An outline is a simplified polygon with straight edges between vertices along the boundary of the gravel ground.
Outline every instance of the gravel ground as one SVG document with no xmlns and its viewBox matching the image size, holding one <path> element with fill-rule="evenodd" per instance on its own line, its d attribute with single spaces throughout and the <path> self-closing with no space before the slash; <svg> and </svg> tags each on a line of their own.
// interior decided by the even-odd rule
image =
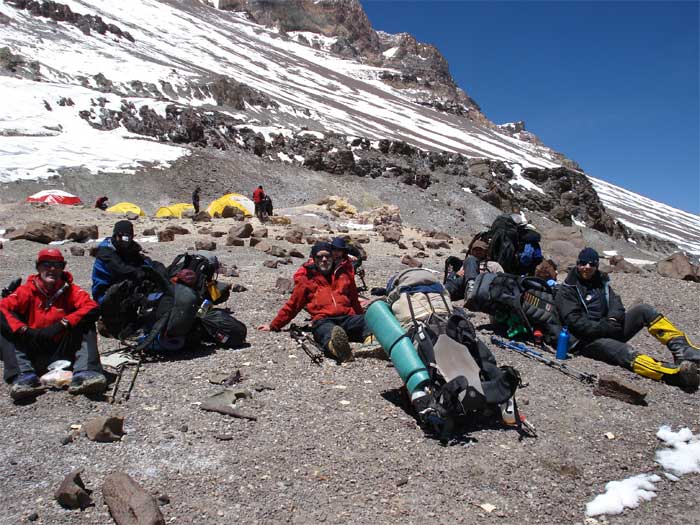
<svg viewBox="0 0 700 525">
<path fill-rule="evenodd" d="M 528 386 L 519 392 L 520 407 L 539 431 L 539 438 L 519 441 L 516 431 L 497 428 L 474 429 L 462 443 L 446 447 L 425 435 L 407 409 L 400 379 L 388 361 L 370 356 L 339 366 L 330 361 L 316 367 L 285 333 L 259 333 L 254 327 L 270 320 L 287 297 L 273 290 L 277 276 L 290 277 L 298 263 L 273 269 L 261 266 L 269 256 L 249 247 L 224 247 L 221 238 L 217 254 L 224 264 L 237 266 L 241 276 L 231 280 L 249 288 L 228 300 L 237 317 L 249 325 L 249 349 L 191 352 L 181 358 L 145 364 L 129 402 L 115 405 L 51 391 L 27 406 L 13 405 L 5 390 L 0 398 L 0 475 L 3 479 L 1 523 L 22 523 L 34 511 L 40 523 L 111 523 L 100 489 L 106 474 L 126 471 L 154 495 L 166 494 L 171 502 L 160 507 L 168 523 L 418 523 L 585 523 L 584 507 L 609 481 L 647 472 L 662 473 L 653 458 L 659 443 L 654 435 L 662 423 L 700 431 L 699 397 L 581 357 L 570 363 L 587 372 L 615 374 L 647 389 L 649 406 L 639 407 L 592 395 L 590 388 L 522 357 L 494 349 L 500 363 L 517 366 Z M 654 305 L 700 342 L 699 284 L 654 277 L 615 274 L 612 282 L 628 307 L 640 300 Z M 626 525 L 647 522 L 700 523 L 700 476 L 688 475 L 677 482 L 659 481 L 657 498 L 606 522 Z M 268 386 L 247 403 L 246 410 L 259 416 L 256 422 L 201 411 L 197 404 L 221 389 L 207 380 L 214 373 L 238 371 L 243 375 L 242 387 Z M 54 219 L 73 224 L 98 224 L 102 235 L 108 235 L 115 219 L 90 209 L 35 209 L 21 203 L 0 205 L 0 229 L 30 220 Z M 93 443 L 83 436 L 67 445 L 61 445 L 71 426 L 108 413 L 125 416 L 126 435 L 120 443 Z M 97 505 L 82 511 L 64 511 L 52 497 L 64 475 L 79 466 L 85 467 L 83 478 Z M 369 286 L 382 286 L 388 276 L 402 268 L 399 249 L 371 235 L 366 266 Z M 0 250 L 0 283 L 31 273 L 38 244 L 16 240 Z M 277 188 L 278 206 L 298 205 L 328 193 L 359 190 L 355 181 L 333 181 L 317 187 L 295 186 L 287 180 Z M 204 234 L 179 235 L 175 242 L 145 245 L 150 256 L 166 263 Z M 392 198 L 405 201 L 405 222 L 425 226 L 431 211 L 417 211 L 418 189 Z M 79 285 L 89 288 L 92 257 L 67 255 L 69 267 Z M 175 182 L 158 196 L 151 181 L 142 185 L 141 201 L 155 206 L 160 199 L 188 196 Z M 362 181 L 369 206 L 397 189 L 392 181 Z M 631 341 L 638 349 L 660 358 L 668 353 L 645 332 Z M 433 252 L 425 264 L 441 271 L 444 258 Z M 136 224 L 137 231 L 167 223 L 141 218 Z M 288 242 L 273 239 L 284 230 L 278 226 L 270 230 L 271 242 L 289 249 Z M 227 231 L 233 220 L 213 221 L 214 230 Z M 234 182 L 252 188 L 257 181 L 242 176 Z M 436 220 L 439 227 L 461 235 L 462 231 Z M 114 341 L 101 340 L 101 350 L 114 348 Z M 171 221 L 196 231 L 189 220 Z M 405 231 L 407 239 L 421 238 L 417 231 Z M 489 503 L 496 509 L 486 513 L 479 505 Z M 457 254 L 464 246 L 456 240 L 452 252 Z M 218 191 L 217 181 L 204 194 Z M 481 229 L 467 223 L 463 231 Z"/>
</svg>

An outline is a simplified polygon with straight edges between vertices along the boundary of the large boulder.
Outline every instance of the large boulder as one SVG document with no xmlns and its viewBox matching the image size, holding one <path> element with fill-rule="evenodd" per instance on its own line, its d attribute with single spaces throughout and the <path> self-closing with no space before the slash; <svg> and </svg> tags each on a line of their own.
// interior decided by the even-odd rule
<svg viewBox="0 0 700 525">
<path fill-rule="evenodd" d="M 680 252 L 676 252 L 665 259 L 657 263 L 656 267 L 659 274 L 666 277 L 691 281 L 696 281 L 700 282 L 700 268 L 692 264 L 687 256 Z"/>
<path fill-rule="evenodd" d="M 66 234 L 65 239 L 73 240 L 77 242 L 84 242 L 90 239 L 98 239 L 98 225 L 90 225 L 88 226 L 68 226 L 66 229 Z"/>
<path fill-rule="evenodd" d="M 245 215 L 240 209 L 233 206 L 225 206 L 221 213 L 221 218 L 233 218 L 237 220 L 245 220 Z"/>
<path fill-rule="evenodd" d="M 628 273 L 639 274 L 643 272 L 643 270 L 628 261 L 624 259 L 624 256 L 616 255 L 611 257 L 609 261 L 611 267 L 611 271 L 615 273 Z"/>
<path fill-rule="evenodd" d="M 27 224 L 23 229 L 17 230 L 8 235 L 8 240 L 18 240 L 22 239 L 45 244 L 55 241 L 64 240 L 69 227 L 62 223 L 52 221 L 46 222 L 33 221 Z"/>
<path fill-rule="evenodd" d="M 204 240 L 198 240 L 196 241 L 195 242 L 195 249 L 197 250 L 212 251 L 216 250 L 216 244 L 214 241 Z"/>
<path fill-rule="evenodd" d="M 211 222 L 211 218 L 210 214 L 205 210 L 203 210 L 198 213 L 194 214 L 192 217 L 192 221 L 195 222 Z"/>
<path fill-rule="evenodd" d="M 377 232 L 383 237 L 384 242 L 394 243 L 398 243 L 401 239 L 402 233 L 400 225 L 392 224 L 384 224 L 377 228 Z"/>
<path fill-rule="evenodd" d="M 291 228 L 284 236 L 284 240 L 285 240 L 293 244 L 302 244 L 304 239 L 304 233 L 302 229 L 298 228 Z"/>
</svg>

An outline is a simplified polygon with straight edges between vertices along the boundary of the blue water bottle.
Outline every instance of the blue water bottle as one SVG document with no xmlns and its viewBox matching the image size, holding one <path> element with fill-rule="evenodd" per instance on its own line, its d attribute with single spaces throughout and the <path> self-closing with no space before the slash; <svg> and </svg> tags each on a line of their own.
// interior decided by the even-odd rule
<svg viewBox="0 0 700 525">
<path fill-rule="evenodd" d="M 567 359 L 567 354 L 569 346 L 570 335 L 566 326 L 562 327 L 562 328 L 558 337 L 556 354 L 556 358 L 560 360 Z"/>
</svg>

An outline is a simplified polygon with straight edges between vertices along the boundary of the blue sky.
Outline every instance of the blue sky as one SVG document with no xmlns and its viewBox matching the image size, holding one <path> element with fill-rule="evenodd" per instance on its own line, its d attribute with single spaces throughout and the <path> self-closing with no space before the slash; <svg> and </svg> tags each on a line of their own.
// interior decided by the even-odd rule
<svg viewBox="0 0 700 525">
<path fill-rule="evenodd" d="M 700 1 L 676 2 L 540 2 L 360 0 L 374 28 L 391 33 L 409 32 L 422 42 L 434 44 L 448 60 L 455 82 L 476 100 L 489 120 L 499 123 L 524 119 L 527 129 L 539 136 L 546 144 L 576 160 L 587 173 L 675 207 L 698 214 L 700 210 L 699 95 L 700 62 L 699 53 Z"/>
</svg>

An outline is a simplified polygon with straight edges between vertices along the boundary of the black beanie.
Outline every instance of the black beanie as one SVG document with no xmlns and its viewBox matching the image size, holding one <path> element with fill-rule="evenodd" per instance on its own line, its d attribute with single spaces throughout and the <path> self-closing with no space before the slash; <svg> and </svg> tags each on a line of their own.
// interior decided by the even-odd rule
<svg viewBox="0 0 700 525">
<path fill-rule="evenodd" d="M 590 247 L 585 248 L 579 253 L 577 262 L 584 263 L 591 263 L 598 264 L 599 260 L 599 255 L 596 250 Z"/>
<path fill-rule="evenodd" d="M 130 221 L 126 220 L 122 220 L 117 222 L 114 226 L 113 233 L 113 237 L 116 237 L 117 235 L 128 236 L 131 240 L 134 235 L 134 230 L 133 225 Z"/>
<path fill-rule="evenodd" d="M 327 242 L 322 241 L 320 242 L 316 242 L 313 246 L 311 250 L 311 256 L 312 258 L 316 256 L 320 251 L 328 251 L 330 255 L 332 250 L 332 246 L 331 244 Z"/>
</svg>

